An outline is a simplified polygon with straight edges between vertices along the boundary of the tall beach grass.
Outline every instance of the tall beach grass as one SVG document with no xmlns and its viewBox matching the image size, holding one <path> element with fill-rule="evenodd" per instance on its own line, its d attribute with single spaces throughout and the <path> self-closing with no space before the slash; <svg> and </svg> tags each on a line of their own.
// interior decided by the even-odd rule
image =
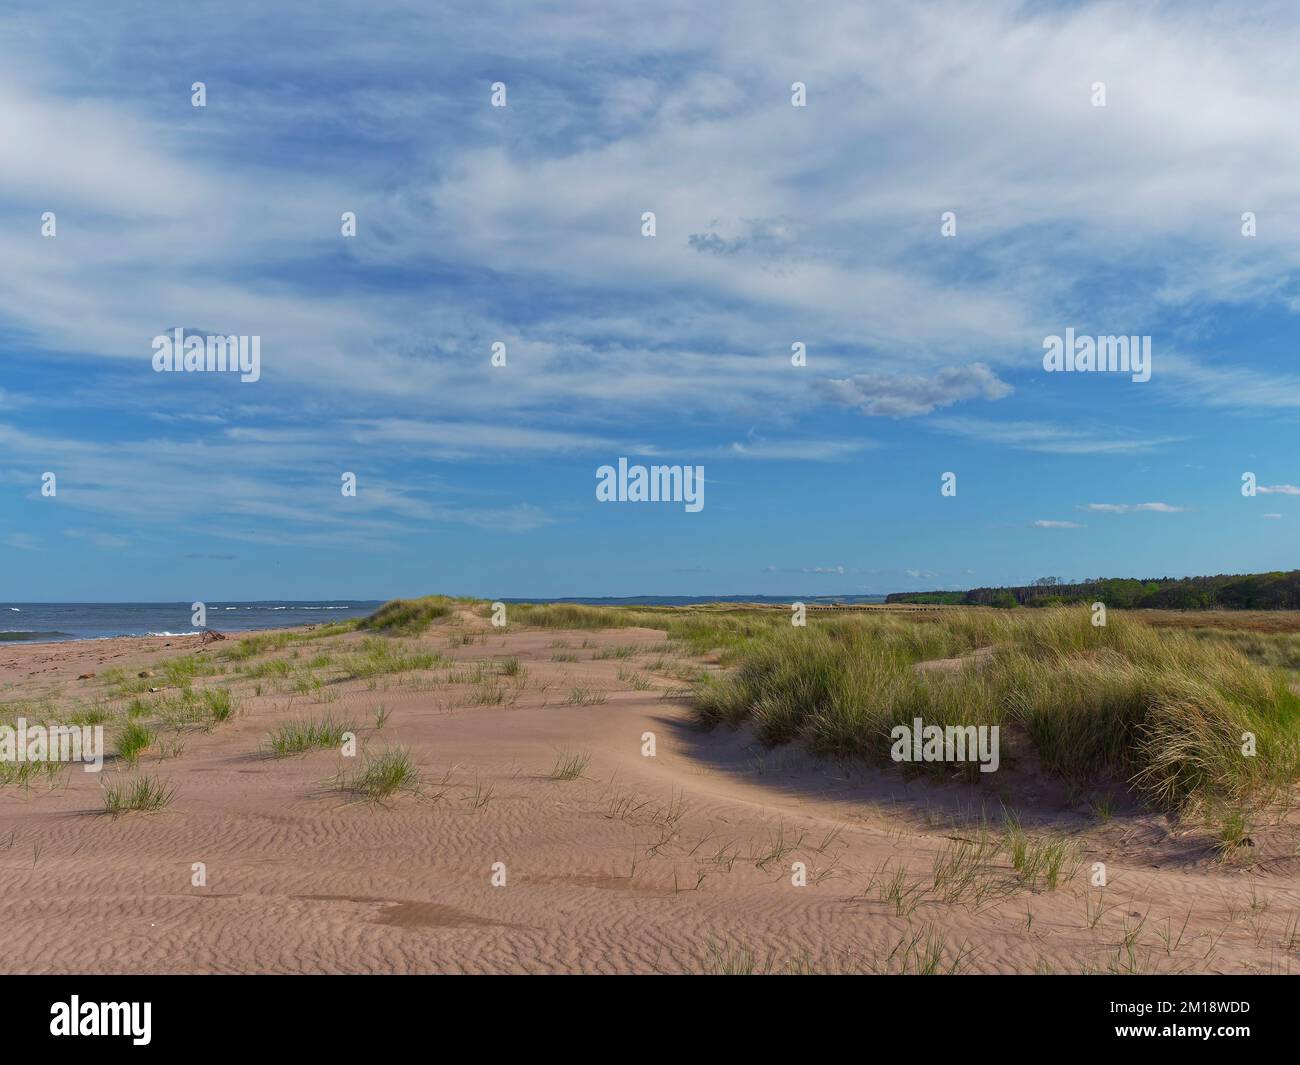
<svg viewBox="0 0 1300 1065">
<path fill-rule="evenodd" d="M 997 725 L 1026 734 L 1043 767 L 1075 786 L 1111 774 L 1124 774 L 1153 805 L 1183 809 L 1196 804 L 1265 803 L 1288 798 L 1300 773 L 1300 701 L 1286 673 L 1251 661 L 1229 641 L 1217 642 L 1177 630 L 1155 629 L 1112 611 L 1106 626 L 1094 626 L 1087 609 L 1063 608 L 1029 612 L 952 611 L 923 622 L 887 616 L 861 616 L 773 628 L 744 652 L 734 672 L 702 682 L 696 693 L 697 716 L 703 725 L 750 725 L 766 745 L 801 741 L 820 753 L 888 761 L 890 729 L 919 717 L 928 725 Z M 977 648 L 992 648 L 981 660 L 953 670 L 917 671 L 917 662 L 966 655 Z"/>
</svg>

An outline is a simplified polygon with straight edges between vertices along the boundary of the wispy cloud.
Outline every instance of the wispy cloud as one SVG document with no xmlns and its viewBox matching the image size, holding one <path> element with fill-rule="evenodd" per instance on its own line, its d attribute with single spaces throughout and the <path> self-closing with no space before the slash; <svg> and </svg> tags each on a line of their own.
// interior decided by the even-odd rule
<svg viewBox="0 0 1300 1065">
<path fill-rule="evenodd" d="M 867 415 L 902 418 L 928 414 L 937 408 L 976 398 L 995 400 L 1011 395 L 1013 389 L 983 364 L 975 363 L 968 366 L 941 369 L 928 376 L 911 375 L 859 374 L 847 379 L 829 379 L 818 382 L 818 387 L 827 398 L 841 405 L 854 408 Z"/>
<path fill-rule="evenodd" d="M 341 473 L 355 472 L 338 447 L 302 434 L 228 430 L 223 444 L 162 438 L 92 444 L 73 439 L 31 434 L 0 423 L 0 443 L 13 467 L 4 477 L 12 484 L 27 484 L 29 496 L 37 496 L 41 472 L 49 468 L 58 474 L 58 504 L 77 512 L 112 516 L 136 525 L 155 523 L 157 536 L 167 527 L 184 525 L 203 534 L 255 543 L 347 544 L 379 548 L 397 536 L 430 524 L 452 523 L 515 532 L 540 528 L 556 519 L 542 507 L 520 500 L 497 506 L 425 498 L 421 484 L 361 467 L 356 497 L 341 495 Z M 241 446 L 264 444 L 249 461 L 235 460 Z M 112 538 L 100 537 L 97 546 L 117 546 Z M 264 532 L 249 529 L 248 522 L 266 526 Z M 75 529 L 68 535 L 85 538 L 89 533 Z"/>
<path fill-rule="evenodd" d="M 982 492 L 964 491 L 938 526 L 989 581 L 1003 568 L 972 528 L 998 521 L 1068 529 L 1041 501 L 1004 519 L 998 489 L 1066 475 L 1073 499 L 1141 499 L 1170 462 L 1214 470 L 1220 443 L 1265 449 L 1232 433 L 1288 440 L 1300 393 L 1288 352 L 1300 303 L 1300 213 L 1292 210 L 1300 144 L 1293 134 L 1299 12 L 1277 4 L 1243 21 L 1230 5 L 1128 9 L 1116 4 L 829 3 L 796 13 L 780 3 L 613 2 L 517 10 L 494 0 L 455 4 L 441 21 L 410 0 L 380 0 L 381 17 L 360 25 L 342 0 L 261 10 L 197 0 L 167 14 L 74 1 L 0 12 L 0 360 L 0 479 L 27 523 L 12 546 L 83 552 L 94 538 L 64 535 L 65 523 L 129 540 L 212 537 L 248 545 L 249 573 L 284 546 L 378 550 L 424 579 L 429 527 L 530 532 L 572 520 L 574 538 L 540 535 L 518 573 L 584 573 L 610 542 L 605 521 L 582 526 L 593 459 L 662 454 L 710 463 L 711 513 L 748 521 L 690 542 L 721 582 L 736 539 L 756 540 L 741 573 L 784 550 L 778 523 L 760 529 L 774 493 L 734 487 L 768 477 L 791 514 L 817 508 L 805 557 L 849 557 L 860 522 L 881 565 L 903 566 L 920 539 L 905 487 L 864 519 L 864 492 L 890 493 L 954 466 L 953 453 L 988 463 Z M 149 370 L 150 338 L 174 323 L 262 337 L 263 379 L 255 386 Z M 1041 373 L 1041 339 L 1066 323 L 1094 332 L 1155 333 L 1152 382 Z M 1181 504 L 1095 503 L 1103 513 L 1196 510 L 1211 520 L 1205 483 L 1172 480 Z M 139 73 L 181 70 L 209 80 L 209 108 L 190 108 L 187 80 Z M 622 560 L 601 579 L 622 580 L 668 561 Z M 41 471 L 59 471 L 59 499 L 47 507 L 36 493 Z M 487 88 L 498 76 L 509 83 L 510 107 L 491 108 Z M 788 85 L 807 83 L 809 107 L 790 107 Z M 58 237 L 37 235 L 43 211 L 58 213 Z M 1237 218 L 1256 211 L 1259 237 L 1244 239 Z M 355 499 L 338 494 L 343 470 L 360 477 Z M 1110 86 L 1106 109 L 1088 103 L 1095 80 Z M 341 211 L 357 212 L 357 237 L 339 233 Z M 940 212 L 956 212 L 956 236 L 940 235 Z M 656 212 L 657 235 L 641 237 L 642 212 Z M 807 365 L 791 365 L 793 343 L 806 344 Z M 718 475 L 743 461 L 744 479 Z"/>
<path fill-rule="evenodd" d="M 624 453 L 646 453 L 647 445 L 596 435 L 521 426 L 503 420 L 499 422 L 444 422 L 407 419 L 359 421 L 352 430 L 352 438 L 361 445 L 385 445 L 419 450 L 422 454 L 444 459 L 467 460 L 497 459 L 509 455 L 545 456 L 558 454 L 607 452 L 620 449 Z"/>
<path fill-rule="evenodd" d="M 944 432 L 981 442 L 1001 445 L 1023 450 L 1057 454 L 1093 455 L 1129 454 L 1149 452 L 1179 441 L 1179 436 L 1144 436 L 1130 430 L 1091 425 L 1068 426 L 1026 421 L 994 421 L 968 418 L 944 417 L 928 422 L 932 427 Z"/>
<path fill-rule="evenodd" d="M 1229 363 L 1221 359 L 1216 365 L 1186 354 L 1162 355 L 1159 364 L 1160 381 L 1170 386 L 1182 399 L 1207 407 L 1239 408 L 1245 410 L 1300 410 L 1300 375 Z"/>
<path fill-rule="evenodd" d="M 763 460 L 828 462 L 848 459 L 864 451 L 879 446 L 872 440 L 795 440 L 771 441 L 753 436 L 745 442 L 734 442 L 720 452 L 724 457 Z"/>
<path fill-rule="evenodd" d="M 817 391 L 873 416 L 907 418 L 966 400 L 1008 396 L 1007 368 L 1034 368 L 1039 340 L 1078 283 L 1109 269 L 1116 256 L 1161 278 L 1161 307 L 1196 306 L 1208 290 L 1235 300 L 1268 296 L 1300 259 L 1287 185 L 1258 178 L 1300 169 L 1300 149 L 1290 136 L 1289 32 L 1295 17 L 1275 8 L 1264 34 L 1212 12 L 1195 24 L 1160 10 L 1133 21 L 1115 8 L 942 7 L 942 18 L 904 5 L 831 6 L 795 23 L 775 4 L 744 14 L 727 3 L 708 15 L 672 2 L 649 12 L 616 3 L 594 33 L 555 11 L 502 23 L 494 5 L 434 29 L 403 4 L 387 4 L 384 23 L 361 34 L 346 19 L 311 26 L 312 49 L 353 76 L 325 78 L 291 46 L 305 28 L 292 12 L 258 40 L 264 69 L 314 75 L 310 92 L 286 93 L 282 79 L 225 78 L 206 113 L 162 101 L 124 75 L 162 56 L 197 58 L 203 11 L 173 13 L 164 37 L 127 18 L 97 26 L 97 70 L 120 72 L 95 98 L 66 58 L 69 13 L 26 31 L 0 95 L 0 148 L 13 163 L 0 180 L 18 218 L 53 200 L 74 210 L 51 248 L 7 237 L 0 248 L 12 270 L 0 311 L 42 348 L 94 359 L 138 360 L 153 332 L 171 320 L 241 323 L 266 336 L 269 386 L 412 408 L 432 398 L 465 411 L 548 405 L 568 396 L 619 396 L 643 409 L 707 394 L 714 405 L 804 401 L 786 373 L 723 374 L 719 355 L 759 368 L 775 341 L 819 323 L 810 351 L 858 371 L 827 378 Z M 1161 366 L 1208 403 L 1296 404 L 1300 380 L 1168 360 Z M 277 129 L 327 132 L 337 123 L 385 149 L 342 162 L 328 136 L 296 138 L 294 155 L 235 151 Z M 339 301 L 333 273 L 299 266 L 337 258 L 409 279 L 435 274 L 440 285 L 358 288 Z M 1248 189 L 1271 239 L 1247 243 L 1221 222 L 1224 189 Z M 487 110 L 483 88 L 458 74 L 504 57 L 515 76 L 511 109 Z M 1102 113 L 1082 103 L 1100 68 L 1125 70 L 1114 103 Z M 808 110 L 795 110 L 773 90 L 793 63 L 813 93 Z M 343 248 L 335 228 L 341 204 L 359 211 L 363 236 Z M 512 365 L 546 372 L 490 373 L 486 346 L 507 340 Z M 1097 313 L 1130 309 L 1139 297 L 1119 286 L 1098 295 Z M 436 55 L 457 73 L 421 92 L 411 87 Z M 939 248 L 938 204 L 958 208 L 959 236 Z M 574 59 L 595 50 L 582 92 L 566 91 Z M 917 35 L 932 41 L 934 60 L 901 63 Z M 636 229 L 643 209 L 658 211 L 659 236 L 644 241 Z M 1189 86 L 1180 71 L 1214 69 L 1213 83 Z M 237 14 L 221 38 L 228 46 L 249 31 Z M 579 314 L 560 293 L 574 293 L 599 311 Z M 824 107 L 834 98 L 836 137 L 826 137 Z M 436 120 L 445 134 L 433 145 L 419 132 Z M 450 262 L 461 277 L 495 286 L 445 282 Z M 1092 164 L 1102 150 L 1111 161 L 1103 181 Z M 960 187 L 949 176 L 953 157 L 964 160 Z M 1072 255 L 1059 255 L 1060 232 L 1072 234 Z M 76 323 L 98 322 L 93 345 Z M 268 289 L 266 274 L 294 279 Z"/>
<path fill-rule="evenodd" d="M 122 549 L 130 546 L 131 541 L 126 537 L 97 530 L 73 529 L 67 529 L 64 534 L 72 538 L 85 540 L 102 549 Z"/>
<path fill-rule="evenodd" d="M 1186 508 L 1160 502 L 1148 502 L 1133 504 L 1095 503 L 1077 505 L 1077 509 L 1095 512 L 1116 513 L 1149 512 L 1164 513 L 1176 513 L 1184 511 Z"/>
<path fill-rule="evenodd" d="M 1 541 L 7 546 L 20 550 L 38 551 L 44 549 L 41 539 L 35 535 L 21 532 L 6 534 Z"/>
</svg>

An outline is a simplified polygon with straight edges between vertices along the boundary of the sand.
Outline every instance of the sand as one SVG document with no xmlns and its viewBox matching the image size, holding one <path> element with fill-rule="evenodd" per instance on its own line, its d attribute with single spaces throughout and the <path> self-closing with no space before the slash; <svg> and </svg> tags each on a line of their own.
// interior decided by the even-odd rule
<svg viewBox="0 0 1300 1065">
<path fill-rule="evenodd" d="M 473 706 L 474 684 L 449 682 L 447 668 L 329 684 L 313 696 L 273 690 L 243 698 L 237 716 L 207 732 L 189 732 L 179 755 L 144 754 L 137 771 L 110 761 L 99 776 L 72 767 L 53 789 L 0 787 L 0 918 L 6 931 L 0 970 L 7 973 L 654 973 L 756 971 L 1166 972 L 1283 973 L 1300 967 L 1300 869 L 1293 821 L 1252 829 L 1252 846 L 1228 863 L 1217 859 L 1208 835 L 1117 797 L 1109 821 L 1028 768 L 999 771 L 994 782 L 939 783 L 890 770 L 820 763 L 793 749 L 763 750 L 745 733 L 696 731 L 677 671 L 701 662 L 666 650 L 662 633 L 651 630 L 499 632 L 466 613 L 454 623 L 477 634 L 453 649 L 442 624 L 409 641 L 467 664 L 516 656 L 527 670 L 522 682 L 502 676 L 503 704 Z M 91 701 L 103 695 L 102 672 L 115 665 L 133 672 L 198 648 L 196 640 L 172 637 L 0 647 L 0 701 L 47 696 Z M 327 714 L 355 719 L 364 748 L 407 747 L 423 774 L 422 790 L 381 805 L 353 800 L 334 785 L 339 769 L 356 764 L 333 749 L 271 760 L 259 748 L 277 722 Z M 961 878 L 937 876 L 935 862 L 977 838 L 977 819 L 1001 820 L 1001 802 L 1015 809 L 1029 834 L 1065 837 L 1078 855 L 1059 885 L 1021 884 L 1005 855 L 984 857 Z M 103 812 L 103 783 L 133 771 L 159 776 L 177 788 L 167 809 L 112 818 Z M 588 758 L 578 780 L 551 779 L 562 753 Z M 333 654 L 360 640 L 349 634 L 321 644 Z M 592 656 L 628 645 L 642 649 L 629 658 Z M 1106 864 L 1106 888 L 1089 884 L 1098 861 Z M 194 863 L 204 863 L 207 886 L 193 886 Z"/>
</svg>

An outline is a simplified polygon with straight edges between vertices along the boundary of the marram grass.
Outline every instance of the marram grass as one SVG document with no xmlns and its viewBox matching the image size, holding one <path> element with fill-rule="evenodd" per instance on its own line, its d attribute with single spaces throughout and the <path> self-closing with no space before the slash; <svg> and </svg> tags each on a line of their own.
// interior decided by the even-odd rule
<svg viewBox="0 0 1300 1065">
<path fill-rule="evenodd" d="M 918 717 L 935 725 L 994 725 L 1024 732 L 1045 768 L 1073 785 L 1122 772 L 1151 803 L 1166 808 L 1286 800 L 1300 775 L 1300 701 L 1283 671 L 1250 661 L 1232 642 L 1147 626 L 1112 610 L 1106 626 L 1094 627 L 1087 609 L 1065 608 L 997 615 L 982 611 L 955 611 L 922 621 L 871 615 L 812 622 L 805 628 L 775 625 L 741 655 L 735 671 L 703 682 L 696 691 L 697 716 L 703 725 L 750 725 L 766 745 L 801 741 L 821 753 L 888 761 L 890 728 Z M 917 672 L 916 662 L 965 654 L 980 646 L 994 649 L 986 662 L 954 672 Z"/>
<path fill-rule="evenodd" d="M 450 616 L 456 604 L 472 604 L 476 600 L 460 599 L 448 596 L 434 595 L 411 599 L 397 599 L 389 601 L 372 614 L 358 622 L 358 628 L 382 632 L 389 635 L 414 636 L 421 634 L 436 620 Z"/>
<path fill-rule="evenodd" d="M 311 750 L 342 747 L 344 735 L 350 732 L 355 734 L 357 727 L 354 722 L 334 719 L 330 714 L 322 718 L 310 718 L 282 723 L 271 732 L 263 744 L 263 750 L 271 758 L 281 758 L 304 753 Z"/>
<path fill-rule="evenodd" d="M 1300 635 L 1154 627 L 1112 609 L 1104 626 L 1095 626 L 1086 606 L 1007 611 L 959 607 L 921 616 L 893 613 L 809 615 L 807 627 L 793 627 L 787 611 L 723 604 L 676 607 L 543 604 L 509 604 L 510 626 L 581 630 L 640 627 L 663 630 L 675 649 L 711 658 L 729 671 L 694 680 L 696 714 L 703 725 L 751 726 L 767 745 L 800 742 L 820 753 L 887 762 L 890 729 L 919 717 L 928 725 L 1001 725 L 1005 737 L 1024 736 L 1044 769 L 1075 787 L 1122 774 L 1153 804 L 1164 808 L 1209 810 L 1289 800 L 1300 776 L 1300 702 L 1285 668 L 1300 665 Z M 450 597 L 389 602 L 362 625 L 389 634 L 414 634 L 452 610 Z M 953 671 L 917 672 L 918 662 L 966 655 L 978 648 L 994 649 L 979 666 Z M 421 668 L 421 664 L 396 653 L 369 668 Z M 1256 753 L 1242 753 L 1249 739 Z M 384 659 L 373 647 L 368 657 Z"/>
<path fill-rule="evenodd" d="M 116 818 L 130 812 L 157 812 L 170 804 L 177 790 L 173 784 L 151 776 L 136 776 L 120 781 L 112 781 L 104 785 L 104 812 Z"/>
<path fill-rule="evenodd" d="M 408 750 L 400 747 L 392 747 L 373 754 L 367 751 L 363 754 L 361 766 L 355 770 L 342 772 L 337 779 L 341 790 L 351 793 L 361 799 L 377 803 L 385 803 L 404 792 L 419 793 L 421 781 L 421 775 Z"/>
</svg>

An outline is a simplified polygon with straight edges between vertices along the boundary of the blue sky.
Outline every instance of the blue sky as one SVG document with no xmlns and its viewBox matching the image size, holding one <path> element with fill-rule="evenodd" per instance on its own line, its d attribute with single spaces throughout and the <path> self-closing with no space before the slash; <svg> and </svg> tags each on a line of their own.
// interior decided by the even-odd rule
<svg viewBox="0 0 1300 1065">
<path fill-rule="evenodd" d="M 382 597 L 440 591 L 491 596 L 870 592 L 1028 582 L 1036 577 L 1157 576 L 1295 568 L 1300 378 L 1295 366 L 1300 248 L 1294 9 L 1196 5 L 901 4 L 555 4 L 535 13 L 499 3 L 234 5 L 18 3 L 0 13 L 0 595 L 10 601 Z M 262 337 L 262 379 L 153 372 L 151 338 L 172 328 Z M 596 502 L 596 469 L 619 459 L 705 467 L 706 507 Z M 1042 340 L 1065 332 L 1152 336 L 1152 375 L 1044 373 Z M 1243 498 L 1243 471 L 1271 491 Z M 340 235 L 341 212 L 356 212 L 357 236 Z M 357 473 L 356 498 L 339 493 L 342 472 Z M 807 107 L 790 105 L 794 81 L 807 84 Z M 656 237 L 641 236 L 642 212 L 656 212 Z M 57 497 L 41 495 L 43 472 L 57 473 Z M 492 83 L 506 83 L 507 107 L 491 106 Z M 790 365 L 793 342 L 807 344 L 807 366 Z M 506 343 L 507 366 L 489 364 L 494 341 Z M 956 213 L 957 235 L 941 236 L 942 212 Z M 194 81 L 206 84 L 207 107 L 190 105 Z M 946 471 L 957 473 L 957 496 L 939 494 Z M 40 234 L 45 211 L 56 213 L 57 236 Z M 1257 236 L 1242 236 L 1244 211 L 1255 212 Z"/>
</svg>

